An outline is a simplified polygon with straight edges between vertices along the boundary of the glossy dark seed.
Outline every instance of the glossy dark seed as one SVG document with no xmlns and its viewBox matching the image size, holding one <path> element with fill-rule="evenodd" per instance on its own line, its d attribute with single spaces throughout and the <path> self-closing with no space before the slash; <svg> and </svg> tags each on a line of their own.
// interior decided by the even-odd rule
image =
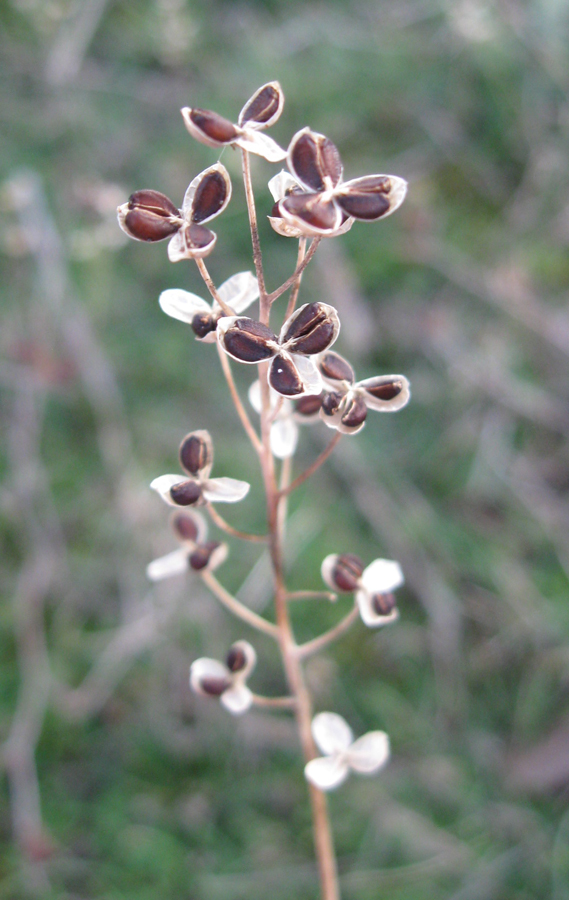
<svg viewBox="0 0 569 900">
<path fill-rule="evenodd" d="M 202 225 L 192 223 L 192 224 L 184 228 L 184 237 L 189 247 L 192 248 L 203 249 L 216 240 L 215 234 L 208 228 Z"/>
<path fill-rule="evenodd" d="M 323 395 L 307 395 L 295 401 L 295 412 L 300 415 L 308 417 L 313 416 L 318 413 L 322 405 Z"/>
<path fill-rule="evenodd" d="M 323 200 L 320 194 L 305 193 L 301 194 L 294 193 L 279 202 L 281 213 L 284 208 L 289 214 L 307 223 L 310 227 L 323 231 L 335 231 L 342 222 L 337 208 L 332 200 Z"/>
<path fill-rule="evenodd" d="M 170 490 L 170 495 L 175 504 L 182 506 L 190 506 L 196 503 L 200 500 L 202 491 L 200 484 L 194 481 L 188 480 L 174 485 Z"/>
<path fill-rule="evenodd" d="M 210 676 L 203 676 L 199 683 L 202 690 L 207 694 L 211 696 L 217 697 L 224 693 L 224 691 L 228 689 L 231 683 L 230 678 L 225 678 Z"/>
<path fill-rule="evenodd" d="M 272 361 L 269 372 L 269 381 L 272 387 L 280 394 L 287 396 L 293 396 L 303 393 L 304 387 L 292 360 L 277 354 Z"/>
<path fill-rule="evenodd" d="M 379 382 L 379 380 L 377 385 L 366 385 L 365 390 L 374 398 L 388 402 L 396 397 L 401 393 L 403 386 L 401 382 L 397 381 L 389 381 Z"/>
<path fill-rule="evenodd" d="M 152 212 L 162 217 L 179 216 L 179 211 L 168 197 L 160 192 L 149 189 L 145 189 L 135 192 L 129 197 L 128 208 L 131 210 L 137 209 Z"/>
<path fill-rule="evenodd" d="M 192 516 L 181 513 L 175 513 L 172 519 L 172 526 L 179 539 L 185 541 L 189 541 L 196 542 L 198 535 L 198 527 Z"/>
<path fill-rule="evenodd" d="M 351 397 L 347 402 L 341 417 L 341 421 L 343 425 L 349 428 L 359 428 L 366 418 L 367 414 L 367 408 L 364 400 L 361 396 L 357 395 Z"/>
<path fill-rule="evenodd" d="M 189 117 L 196 127 L 200 129 L 208 139 L 221 143 L 229 143 L 237 137 L 239 132 L 236 126 L 227 119 L 212 111 L 195 108 L 189 113 Z"/>
<path fill-rule="evenodd" d="M 346 381 L 353 384 L 355 378 L 355 373 L 348 361 L 335 352 L 329 351 L 321 357 L 318 364 L 321 374 L 326 378 L 337 381 Z"/>
<path fill-rule="evenodd" d="M 268 359 L 274 355 L 274 345 L 277 339 L 273 332 L 266 326 L 251 319 L 243 318 L 236 320 L 232 327 L 226 331 L 223 339 L 225 347 L 229 353 L 244 362 L 257 362 Z"/>
<path fill-rule="evenodd" d="M 372 607 L 375 612 L 380 615 L 388 615 L 392 612 L 396 605 L 396 599 L 393 593 L 381 593 L 373 595 L 372 599 Z"/>
<path fill-rule="evenodd" d="M 352 592 L 356 590 L 358 586 L 358 582 L 363 572 L 364 568 L 362 560 L 357 556 L 353 554 L 342 554 L 338 558 L 331 574 L 332 579 L 338 590 L 344 592 Z"/>
<path fill-rule="evenodd" d="M 199 223 L 215 216 L 223 206 L 227 198 L 228 185 L 222 174 L 218 171 L 214 171 L 204 176 L 196 189 L 192 202 L 192 209 L 191 218 L 194 223 Z"/>
<path fill-rule="evenodd" d="M 210 541 L 199 546 L 189 557 L 189 562 L 192 569 L 196 571 L 201 571 L 207 566 L 214 551 L 220 546 L 220 542 Z"/>
<path fill-rule="evenodd" d="M 323 191 L 326 187 L 326 178 L 330 181 L 333 187 L 338 184 L 342 176 L 342 165 L 338 150 L 332 142 L 327 138 L 308 132 L 300 136 L 293 146 L 291 157 L 291 164 L 300 181 L 310 189 L 319 192 Z"/>
<path fill-rule="evenodd" d="M 373 221 L 378 219 L 385 215 L 391 208 L 391 204 L 389 198 L 382 193 L 364 193 L 348 192 L 350 193 L 336 195 L 336 200 L 338 204 L 348 216 L 361 220 Z"/>
<path fill-rule="evenodd" d="M 203 436 L 195 434 L 189 434 L 184 439 L 181 444 L 179 452 L 179 457 L 182 467 L 192 475 L 196 475 L 212 462 L 212 450 L 211 445 Z"/>
<path fill-rule="evenodd" d="M 279 93 L 275 87 L 269 84 L 264 86 L 257 92 L 253 96 L 244 107 L 239 118 L 240 123 L 244 124 L 252 121 L 260 124 L 269 122 L 279 109 L 280 97 Z"/>
<path fill-rule="evenodd" d="M 217 324 L 217 318 L 210 313 L 205 313 L 197 313 L 192 320 L 191 325 L 194 332 L 198 337 L 202 338 L 211 332 L 216 330 Z"/>
<path fill-rule="evenodd" d="M 247 659 L 242 647 L 232 647 L 229 651 L 226 660 L 227 667 L 233 672 L 241 671 L 247 665 Z"/>
<path fill-rule="evenodd" d="M 331 417 L 337 413 L 343 400 L 345 395 L 340 392 L 327 392 L 323 395 L 321 407 L 324 414 Z"/>
<path fill-rule="evenodd" d="M 181 224 L 180 220 L 174 221 L 144 210 L 135 209 L 127 212 L 124 218 L 124 226 L 128 234 L 140 241 L 153 242 L 160 241 L 170 237 L 178 231 Z"/>
</svg>

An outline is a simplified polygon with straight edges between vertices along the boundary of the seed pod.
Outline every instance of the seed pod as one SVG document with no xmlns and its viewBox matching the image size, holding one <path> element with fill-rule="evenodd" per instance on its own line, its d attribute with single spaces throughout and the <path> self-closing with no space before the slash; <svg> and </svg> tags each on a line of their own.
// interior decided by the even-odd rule
<svg viewBox="0 0 569 900">
<path fill-rule="evenodd" d="M 175 512 L 172 516 L 171 521 L 171 525 L 178 539 L 183 542 L 198 543 L 200 535 L 203 529 L 203 521 L 199 518 L 197 513 L 193 513 Z"/>
<path fill-rule="evenodd" d="M 223 546 L 219 541 L 209 541 L 197 547 L 195 551 L 190 555 L 189 560 L 190 567 L 195 571 L 200 571 L 207 567 L 211 567 L 210 565 L 213 556 L 216 550 Z"/>
<path fill-rule="evenodd" d="M 160 192 L 148 189 L 135 192 L 130 196 L 128 202 L 118 207 L 117 214 L 120 227 L 130 237 L 140 241 L 151 242 L 160 241 L 170 237 L 178 231 L 182 223 L 180 212 L 168 197 Z"/>
<path fill-rule="evenodd" d="M 367 407 L 364 398 L 357 394 L 349 394 L 341 414 L 341 422 L 344 427 L 350 430 L 359 430 L 364 424 L 367 414 Z"/>
<path fill-rule="evenodd" d="M 198 503 L 202 497 L 202 490 L 201 486 L 198 482 L 191 480 L 187 480 L 174 485 L 170 489 L 169 493 L 172 501 L 177 505 L 184 506 L 190 506 Z"/>
<path fill-rule="evenodd" d="M 286 330 L 281 334 L 280 342 L 289 352 L 310 355 L 316 354 L 324 351 L 334 342 L 339 332 L 340 326 L 339 320 L 335 309 L 327 304 L 318 302 L 303 305 L 285 322 Z"/>
<path fill-rule="evenodd" d="M 360 220 L 373 221 L 391 214 L 400 206 L 406 196 L 407 186 L 405 180 L 396 176 L 386 175 L 370 175 L 351 180 L 342 184 L 334 195 L 336 201 L 346 214 Z"/>
<path fill-rule="evenodd" d="M 295 414 L 303 418 L 308 419 L 317 416 L 322 406 L 324 395 L 320 394 L 321 395 L 307 395 L 296 400 L 294 406 Z"/>
<path fill-rule="evenodd" d="M 377 593 L 372 598 L 371 602 L 373 610 L 379 615 L 388 615 L 395 609 L 396 603 L 396 599 L 393 593 Z"/>
<path fill-rule="evenodd" d="M 275 123 L 280 116 L 284 103 L 284 95 L 278 82 L 271 82 L 259 88 L 246 103 L 241 111 L 238 120 L 240 126 L 248 125 L 259 128 L 266 128 Z"/>
<path fill-rule="evenodd" d="M 303 393 L 305 388 L 304 384 L 293 361 L 290 357 L 279 354 L 273 358 L 269 371 L 269 383 L 278 393 L 284 396 L 295 396 Z"/>
<path fill-rule="evenodd" d="M 221 696 L 231 685 L 231 679 L 228 677 L 217 677 L 204 675 L 199 680 L 198 684 L 194 686 L 199 688 L 201 692 L 209 696 L 216 697 Z"/>
<path fill-rule="evenodd" d="M 339 153 L 333 142 L 321 134 L 312 132 L 308 127 L 294 135 L 288 150 L 288 160 L 289 168 L 301 183 L 310 191 L 321 192 L 332 187 L 336 187 L 341 181 L 343 169 Z"/>
<path fill-rule="evenodd" d="M 341 226 L 343 218 L 342 210 L 337 206 L 331 198 L 327 198 L 321 193 L 294 193 L 279 202 L 278 209 L 280 216 L 291 224 L 295 225 L 304 233 L 309 236 L 314 236 L 330 234 L 335 231 Z"/>
<path fill-rule="evenodd" d="M 186 128 L 195 139 L 211 147 L 218 147 L 232 142 L 239 134 L 238 128 L 227 119 L 212 111 L 196 108 L 183 108 L 181 111 Z"/>
<path fill-rule="evenodd" d="M 256 363 L 271 358 L 278 346 L 276 335 L 266 326 L 252 319 L 244 317 L 224 317 L 219 320 L 218 327 L 218 337 L 222 346 L 229 355 L 242 362 L 249 363 Z"/>
<path fill-rule="evenodd" d="M 368 379 L 358 383 L 359 390 L 364 392 L 366 405 L 370 408 L 378 411 L 393 412 L 400 410 L 410 401 L 410 387 L 409 382 L 403 375 L 386 375 Z"/>
<path fill-rule="evenodd" d="M 321 571 L 324 581 L 334 590 L 346 593 L 350 593 L 356 590 L 364 568 L 362 560 L 357 556 L 353 554 L 329 555 L 323 562 Z"/>
<path fill-rule="evenodd" d="M 326 392 L 322 399 L 321 409 L 324 416 L 331 417 L 335 415 L 339 410 L 345 395 L 340 392 Z"/>
<path fill-rule="evenodd" d="M 210 312 L 201 312 L 203 313 L 198 313 L 192 318 L 191 326 L 197 337 L 202 339 L 212 332 L 216 330 L 217 324 L 217 317 Z"/>
<path fill-rule="evenodd" d="M 318 363 L 319 370 L 324 378 L 330 381 L 347 382 L 351 384 L 355 381 L 355 374 L 351 365 L 339 354 L 333 351 L 328 351 L 321 356 Z"/>
<path fill-rule="evenodd" d="M 190 474 L 196 476 L 201 473 L 208 475 L 213 462 L 213 447 L 210 435 L 206 430 L 202 430 L 186 435 L 181 444 L 179 450 L 179 457 L 182 467 Z"/>
</svg>

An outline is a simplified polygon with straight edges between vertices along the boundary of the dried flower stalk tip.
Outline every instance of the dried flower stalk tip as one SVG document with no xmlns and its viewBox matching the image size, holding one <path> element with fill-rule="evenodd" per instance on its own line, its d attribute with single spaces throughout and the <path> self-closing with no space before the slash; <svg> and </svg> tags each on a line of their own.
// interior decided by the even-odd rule
<svg viewBox="0 0 569 900">
<path fill-rule="evenodd" d="M 157 242 L 170 237 L 178 231 L 182 224 L 182 220 L 180 211 L 167 196 L 157 191 L 147 189 L 134 192 L 126 203 L 118 207 L 117 212 L 118 221 L 121 228 L 128 236 L 136 240 L 147 242 Z"/>
<path fill-rule="evenodd" d="M 185 107 L 181 111 L 184 122 L 189 133 L 198 141 L 214 148 L 229 145 L 236 145 L 247 151 L 261 156 L 272 162 L 278 162 L 286 157 L 286 152 L 267 136 L 258 132 L 270 126 L 279 118 L 284 102 L 284 96 L 278 82 L 273 82 L 260 87 L 247 102 L 239 114 L 238 125 L 212 111 L 197 108 Z"/>
<path fill-rule="evenodd" d="M 241 640 L 234 643 L 229 650 L 226 665 L 217 660 L 205 658 L 197 659 L 190 668 L 190 686 L 196 693 L 212 697 L 218 697 L 223 706 L 235 715 L 245 713 L 253 703 L 253 696 L 246 683 L 247 678 L 254 668 L 256 663 L 256 654 L 254 649 L 247 641 Z"/>
</svg>

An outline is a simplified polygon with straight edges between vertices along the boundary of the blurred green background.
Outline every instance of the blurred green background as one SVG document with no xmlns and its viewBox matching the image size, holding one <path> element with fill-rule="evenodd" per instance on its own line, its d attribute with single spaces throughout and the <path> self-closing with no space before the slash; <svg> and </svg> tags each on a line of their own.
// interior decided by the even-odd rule
<svg viewBox="0 0 569 900">
<path fill-rule="evenodd" d="M 184 104 L 212 108 L 232 119 L 258 85 L 278 78 L 287 98 L 283 116 L 270 134 L 283 145 L 305 124 L 331 137 L 341 150 L 347 178 L 383 170 L 409 179 L 410 195 L 397 215 L 377 225 L 356 224 L 346 237 L 323 243 L 303 282 L 301 300 L 321 299 L 338 306 L 344 327 L 336 348 L 353 361 L 359 378 L 400 371 L 413 382 L 412 404 L 396 416 L 370 415 L 362 435 L 344 440 L 331 461 L 292 500 L 287 563 L 293 588 L 319 588 L 321 558 L 338 551 L 400 559 L 406 575 L 398 625 L 373 633 L 360 626 L 307 667 L 317 709 L 337 710 L 360 732 L 383 727 L 392 739 L 393 761 L 375 780 L 354 778 L 330 798 L 344 900 L 567 900 L 569 896 L 569 551 L 569 315 L 566 304 L 569 275 L 569 9 L 560 0 L 379 0 L 231 2 L 227 0 L 4 0 L 0 7 L 2 328 L 0 333 L 1 515 L 0 701 L 3 778 L 0 808 L 0 898 L 251 900 L 317 897 L 306 793 L 294 727 L 285 715 L 255 712 L 238 719 L 188 692 L 188 665 L 198 655 L 222 657 L 232 639 L 250 636 L 189 576 L 151 588 L 144 574 L 147 561 L 173 548 L 166 509 L 147 484 L 176 465 L 177 444 L 188 429 L 209 428 L 216 443 L 215 472 L 253 481 L 252 496 L 226 515 L 238 528 L 263 529 L 258 473 L 219 374 L 216 354 L 158 309 L 157 295 L 168 286 L 204 293 L 195 266 L 167 263 L 165 246 L 130 243 L 116 226 L 115 209 L 135 189 L 153 187 L 180 202 L 189 180 L 218 157 L 186 134 L 178 110 Z M 208 265 L 217 283 L 252 265 L 237 153 L 227 149 L 221 157 L 234 179 L 234 200 L 214 226 L 219 242 Z M 235 546 L 219 577 L 252 608 L 270 613 L 269 570 L 256 549 Z M 270 288 L 293 271 L 296 242 L 276 236 L 264 221 L 272 203 L 265 184 L 276 169 L 258 158 L 253 169 Z M 298 604 L 295 617 L 300 637 L 312 637 L 350 608 L 350 597 L 336 605 Z M 251 686 L 261 693 L 283 692 L 282 670 L 269 642 L 257 640 L 260 661 Z M 322 425 L 304 431 L 295 471 L 312 460 L 331 433 Z M 246 389 L 252 374 L 239 369 L 239 384 Z"/>
</svg>

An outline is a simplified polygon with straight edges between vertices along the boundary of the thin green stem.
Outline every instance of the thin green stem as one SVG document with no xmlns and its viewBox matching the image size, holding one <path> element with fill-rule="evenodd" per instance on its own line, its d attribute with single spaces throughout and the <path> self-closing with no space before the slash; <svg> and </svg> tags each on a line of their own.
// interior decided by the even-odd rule
<svg viewBox="0 0 569 900">
<path fill-rule="evenodd" d="M 269 306 L 292 286 L 298 277 L 306 268 L 312 259 L 322 238 L 318 237 L 312 240 L 310 247 L 303 260 L 297 267 L 295 271 L 279 288 L 267 295 L 266 299 Z"/>
<path fill-rule="evenodd" d="M 245 622 L 258 631 L 264 632 L 277 640 L 281 639 L 278 627 L 265 619 L 246 607 L 229 593 L 220 583 L 212 572 L 206 570 L 201 572 L 201 577 L 203 581 L 222 604 L 235 616 Z"/>
<path fill-rule="evenodd" d="M 244 532 L 230 525 L 215 508 L 212 503 L 207 503 L 206 507 L 212 520 L 220 529 L 229 534 L 242 540 L 258 543 L 265 543 L 269 540 L 268 535 L 260 535 Z"/>
</svg>

